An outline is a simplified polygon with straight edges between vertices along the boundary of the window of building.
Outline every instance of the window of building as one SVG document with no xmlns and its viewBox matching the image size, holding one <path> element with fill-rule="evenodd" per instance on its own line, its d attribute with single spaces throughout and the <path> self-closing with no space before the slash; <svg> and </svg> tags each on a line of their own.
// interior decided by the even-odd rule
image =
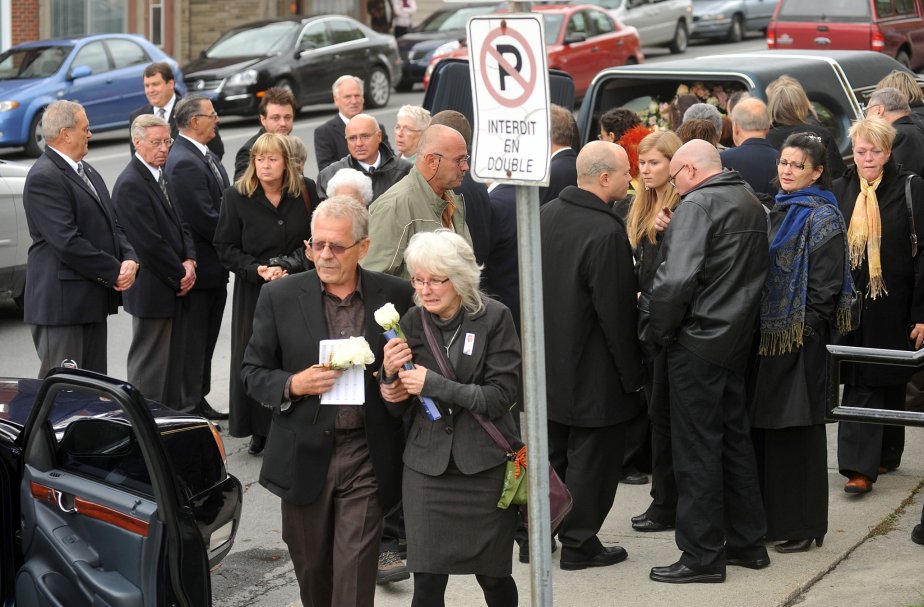
<svg viewBox="0 0 924 607">
<path fill-rule="evenodd" d="M 164 0 L 150 0 L 150 14 L 149 25 L 150 29 L 148 37 L 153 44 L 159 47 L 163 47 L 164 31 Z"/>
<path fill-rule="evenodd" d="M 127 32 L 128 0 L 51 0 L 51 37 L 63 37 L 86 34 L 117 32 Z"/>
</svg>

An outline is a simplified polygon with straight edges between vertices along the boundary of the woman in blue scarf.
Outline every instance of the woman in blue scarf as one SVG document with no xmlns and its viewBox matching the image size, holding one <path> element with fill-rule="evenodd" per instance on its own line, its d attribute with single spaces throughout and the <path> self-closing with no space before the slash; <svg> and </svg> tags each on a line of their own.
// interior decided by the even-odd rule
<svg viewBox="0 0 924 607">
<path fill-rule="evenodd" d="M 796 133 L 786 138 L 778 162 L 778 177 L 781 189 L 770 217 L 770 267 L 763 295 L 760 319 L 760 349 L 751 412 L 753 432 L 768 527 L 767 540 L 784 540 L 774 548 L 783 553 L 809 550 L 813 540 L 820 546 L 827 531 L 828 508 L 827 447 L 824 416 L 825 409 L 826 348 L 833 330 L 850 331 L 850 305 L 853 291 L 846 241 L 846 226 L 830 188 L 831 179 L 825 168 L 825 145 L 814 133 Z"/>
</svg>

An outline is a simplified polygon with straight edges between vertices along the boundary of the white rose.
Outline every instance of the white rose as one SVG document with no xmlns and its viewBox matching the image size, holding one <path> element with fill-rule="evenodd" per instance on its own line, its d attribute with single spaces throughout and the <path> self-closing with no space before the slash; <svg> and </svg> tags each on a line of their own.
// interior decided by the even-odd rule
<svg viewBox="0 0 924 607">
<path fill-rule="evenodd" d="M 351 337 L 338 344 L 332 353 L 330 363 L 331 368 L 345 370 L 352 366 L 365 366 L 374 362 L 374 356 L 369 345 L 363 337 Z"/>
<path fill-rule="evenodd" d="M 374 312 L 374 318 L 377 324 L 386 329 L 398 325 L 401 317 L 392 303 L 387 303 Z"/>
</svg>

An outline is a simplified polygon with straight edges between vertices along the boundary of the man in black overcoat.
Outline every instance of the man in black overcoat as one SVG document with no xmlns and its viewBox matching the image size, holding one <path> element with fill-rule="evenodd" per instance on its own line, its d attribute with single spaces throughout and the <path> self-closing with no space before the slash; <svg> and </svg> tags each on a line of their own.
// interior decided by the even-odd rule
<svg viewBox="0 0 924 607">
<path fill-rule="evenodd" d="M 359 78 L 348 74 L 337 79 L 332 86 L 333 100 L 338 109 L 338 114 L 315 129 L 314 138 L 315 152 L 318 174 L 331 164 L 347 156 L 349 152 L 345 136 L 345 128 L 348 121 L 364 111 L 364 102 L 363 81 Z M 379 123 L 379 128 L 382 133 L 382 142 L 390 148 L 390 144 L 385 128 Z"/>
<path fill-rule="evenodd" d="M 311 256 L 316 269 L 267 283 L 262 287 L 255 311 L 252 336 L 243 359 L 242 377 L 246 393 L 274 410 L 259 482 L 282 500 L 282 534 L 290 552 L 304 605 L 373 607 L 383 513 L 399 502 L 404 439 L 401 419 L 388 414 L 372 371 L 380 368 L 385 340 L 372 315 L 383 305 L 391 302 L 402 316 L 412 305 L 412 290 L 408 281 L 359 268 L 358 263 L 368 250 L 368 212 L 364 205 L 348 196 L 335 196 L 319 204 L 313 215 Z M 364 402 L 353 405 L 321 405 L 320 396 L 331 389 L 341 372 L 329 369 L 319 358 L 319 343 L 324 339 L 364 336 L 376 360 L 364 372 Z"/>
<path fill-rule="evenodd" d="M 24 320 L 29 325 L 41 364 L 38 377 L 44 377 L 48 370 L 66 363 L 102 373 L 107 373 L 107 316 L 117 312 L 122 292 L 132 287 L 139 267 L 135 253 L 115 215 L 105 183 L 93 167 L 84 161 L 92 135 L 86 114 L 81 105 L 70 101 L 57 101 L 48 106 L 43 116 L 42 130 L 47 146 L 28 173 L 23 192 L 23 202 L 32 243 L 28 251 Z"/>
<path fill-rule="evenodd" d="M 147 397 L 179 409 L 176 375 L 185 365 L 182 347 L 171 350 L 175 320 L 183 313 L 182 298 L 188 295 L 196 279 L 196 254 L 191 234 L 178 207 L 176 191 L 166 177 L 163 169 L 171 145 L 170 128 L 166 121 L 153 115 L 144 114 L 132 121 L 131 136 L 137 152 L 119 176 L 113 189 L 114 206 L 130 242 L 137 252 L 144 267 L 133 288 L 126 292 L 124 298 L 124 308 L 132 317 L 132 339 L 128 354 L 127 367 L 128 380 Z"/>
<path fill-rule="evenodd" d="M 564 188 L 558 198 L 543 206 L 540 215 L 544 303 L 550 461 L 570 489 L 575 505 L 557 533 L 562 546 L 561 569 L 572 570 L 611 565 L 626 559 L 626 550 L 619 546 L 604 547 L 597 535 L 613 503 L 622 468 L 625 444 L 625 422 L 639 413 L 639 393 L 647 378 L 636 334 L 636 283 L 632 254 L 623 220 L 612 212 L 612 202 L 626 196 L 629 180 L 629 162 L 625 150 L 611 142 L 595 141 L 585 146 L 577 158 L 578 185 Z"/>
<path fill-rule="evenodd" d="M 561 106 L 553 104 L 551 108 L 551 149 L 549 186 L 539 188 L 540 205 L 543 205 L 559 196 L 560 192 L 567 186 L 573 186 L 577 184 L 576 164 L 577 152 L 571 147 L 576 129 L 575 119 L 573 113 Z"/>
</svg>

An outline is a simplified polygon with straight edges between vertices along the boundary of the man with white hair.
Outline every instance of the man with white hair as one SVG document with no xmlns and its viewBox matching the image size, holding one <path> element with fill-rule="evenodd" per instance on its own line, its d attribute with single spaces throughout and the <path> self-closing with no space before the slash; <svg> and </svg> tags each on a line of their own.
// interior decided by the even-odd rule
<svg viewBox="0 0 924 607">
<path fill-rule="evenodd" d="M 367 174 L 351 168 L 342 168 L 335 173 L 328 182 L 327 189 L 331 197 L 345 195 L 350 196 L 368 206 L 372 202 L 373 194 L 373 186 L 371 178 Z"/>
<path fill-rule="evenodd" d="M 675 539 L 683 554 L 673 565 L 653 567 L 649 575 L 653 581 L 673 583 L 719 583 L 725 580 L 727 564 L 759 570 L 771 563 L 762 539 L 767 530 L 748 418 L 745 376 L 768 266 L 767 220 L 764 209 L 744 180 L 735 171 L 723 171 L 718 151 L 705 140 L 693 140 L 680 147 L 670 162 L 671 181 L 683 198 L 666 229 L 660 251 L 662 261 L 655 277 L 650 305 L 651 333 L 667 351 L 669 369 L 671 433 L 678 498 Z"/>
<path fill-rule="evenodd" d="M 878 116 L 892 125 L 896 132 L 891 154 L 897 163 L 920 176 L 924 176 L 924 132 L 918 124 L 911 118 L 911 109 L 906 95 L 898 89 L 893 87 L 883 87 L 873 92 L 866 107 L 865 112 L 867 117 Z"/>
<path fill-rule="evenodd" d="M 332 86 L 333 100 L 338 109 L 338 114 L 318 127 L 314 134 L 314 143 L 317 166 L 319 172 L 331 164 L 345 157 L 349 152 L 346 140 L 345 128 L 350 119 L 364 111 L 364 84 L 360 78 L 349 75 L 344 75 L 337 79 Z M 383 126 L 379 124 L 379 128 L 382 133 L 382 140 L 385 145 L 391 147 Z"/>
</svg>

